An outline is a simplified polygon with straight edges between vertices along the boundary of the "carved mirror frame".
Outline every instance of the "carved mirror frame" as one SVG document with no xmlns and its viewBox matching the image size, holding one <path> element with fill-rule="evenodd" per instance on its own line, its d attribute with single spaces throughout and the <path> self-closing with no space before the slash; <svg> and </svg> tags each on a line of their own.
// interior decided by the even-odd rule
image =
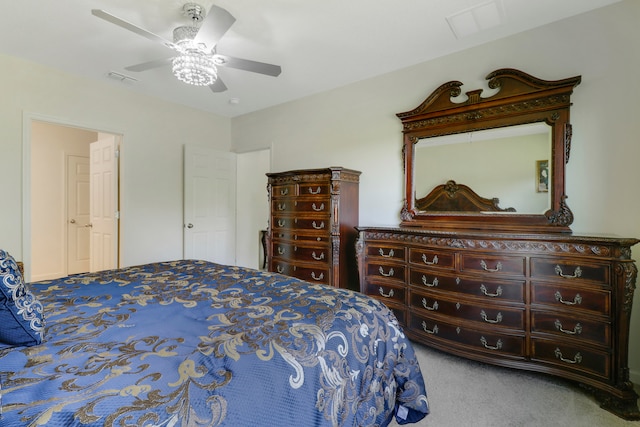
<svg viewBox="0 0 640 427">
<path fill-rule="evenodd" d="M 515 69 L 499 69 L 486 76 L 489 88 L 498 90 L 492 96 L 482 97 L 482 89 L 466 92 L 467 99 L 463 102 L 454 102 L 453 98 L 460 96 L 462 83 L 458 81 L 450 81 L 440 86 L 416 108 L 407 112 L 396 114 L 403 124 L 404 141 L 403 150 L 405 178 L 405 199 L 401 214 L 401 226 L 420 227 L 435 229 L 474 229 L 500 231 L 552 232 L 571 232 L 569 227 L 573 220 L 573 215 L 566 203 L 565 184 L 565 166 L 569 159 L 572 131 L 569 121 L 572 89 L 582 81 L 580 76 L 548 82 Z M 478 211 L 432 211 L 417 209 L 414 179 L 414 166 L 415 146 L 420 139 L 532 123 L 543 122 L 551 127 L 551 157 L 549 163 L 552 180 L 550 188 L 550 208 L 543 214 L 515 214 L 511 212 L 493 212 L 489 215 Z"/>
</svg>

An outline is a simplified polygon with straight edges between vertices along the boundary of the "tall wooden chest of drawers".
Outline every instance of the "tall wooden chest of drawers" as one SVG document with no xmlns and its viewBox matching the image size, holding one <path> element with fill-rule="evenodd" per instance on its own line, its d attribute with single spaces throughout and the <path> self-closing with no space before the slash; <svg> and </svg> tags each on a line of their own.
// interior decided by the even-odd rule
<svg viewBox="0 0 640 427">
<path fill-rule="evenodd" d="M 270 204 L 270 218 L 267 236 L 267 265 L 269 270 L 299 278 L 314 283 L 321 283 L 343 288 L 358 289 L 358 279 L 355 252 L 355 242 L 357 235 L 359 196 L 359 180 L 360 172 L 340 167 L 331 167 L 322 169 L 297 170 L 277 173 L 268 173 L 268 189 Z"/>
<path fill-rule="evenodd" d="M 591 237 L 568 234 L 505 234 L 481 232 L 456 232 L 403 228 L 360 228 L 357 246 L 361 292 L 378 298 L 394 311 L 409 337 L 427 345 L 467 358 L 504 366 L 554 374 L 579 382 L 594 393 L 603 407 L 626 419 L 640 419 L 636 394 L 629 379 L 628 352 L 630 318 L 637 271 L 630 249 L 639 240 L 609 237 Z"/>
</svg>

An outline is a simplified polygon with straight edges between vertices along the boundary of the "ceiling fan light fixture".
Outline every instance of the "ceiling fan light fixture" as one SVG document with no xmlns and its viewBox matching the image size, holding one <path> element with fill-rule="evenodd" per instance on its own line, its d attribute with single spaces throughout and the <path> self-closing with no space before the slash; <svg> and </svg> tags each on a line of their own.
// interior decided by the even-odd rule
<svg viewBox="0 0 640 427">
<path fill-rule="evenodd" d="M 177 79 L 185 83 L 197 86 L 208 86 L 213 84 L 217 78 L 217 67 L 211 55 L 205 51 L 193 45 L 193 41 L 186 40 L 179 43 L 180 51 L 180 55 L 176 56 L 172 61 L 172 69 L 173 73 Z"/>
</svg>

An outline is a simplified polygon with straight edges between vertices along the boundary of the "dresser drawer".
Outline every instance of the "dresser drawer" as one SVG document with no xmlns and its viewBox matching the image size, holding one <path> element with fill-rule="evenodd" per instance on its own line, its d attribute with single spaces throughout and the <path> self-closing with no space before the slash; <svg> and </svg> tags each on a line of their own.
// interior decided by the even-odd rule
<svg viewBox="0 0 640 427">
<path fill-rule="evenodd" d="M 375 283 L 366 283 L 363 293 L 370 296 L 374 296 L 382 302 L 387 302 L 389 301 L 404 305 L 405 301 L 406 289 L 402 286 L 398 286 L 391 284 L 382 284 L 373 282 Z"/>
<path fill-rule="evenodd" d="M 531 331 L 534 333 L 541 333 L 555 335 L 563 338 L 569 338 L 592 343 L 607 347 L 611 347 L 611 327 L 610 323 L 602 321 L 599 322 L 581 317 L 570 317 L 555 313 L 544 312 L 533 310 L 531 314 Z"/>
<path fill-rule="evenodd" d="M 327 183 L 313 183 L 300 183 L 298 186 L 298 196 L 316 196 L 323 195 L 330 196 L 330 185 Z"/>
<path fill-rule="evenodd" d="M 294 265 L 284 260 L 273 259 L 271 263 L 271 270 L 278 273 L 290 276 L 293 276 L 294 270 Z"/>
<path fill-rule="evenodd" d="M 403 264 L 397 263 L 380 263 L 373 261 L 369 261 L 366 266 L 367 280 L 372 279 L 383 279 L 387 281 L 402 283 L 404 287 L 405 280 L 405 274 L 406 268 Z"/>
<path fill-rule="evenodd" d="M 525 341 L 524 336 L 503 334 L 492 331 L 481 331 L 470 328 L 458 326 L 427 315 L 423 315 L 413 312 L 409 312 L 409 328 L 429 340 L 442 339 L 471 347 L 475 350 L 496 355 L 497 357 L 504 356 L 523 358 L 525 354 Z"/>
<path fill-rule="evenodd" d="M 275 258 L 283 258 L 291 260 L 297 260 L 305 262 L 311 262 L 323 264 L 328 264 L 330 260 L 330 255 L 331 255 L 329 246 L 322 245 L 306 246 L 302 246 L 296 242 L 295 244 L 285 241 L 275 240 L 272 244 L 272 253 Z"/>
<path fill-rule="evenodd" d="M 325 233 L 330 231 L 331 221 L 329 217 L 306 218 L 290 217 L 289 216 L 273 215 L 273 226 L 274 231 L 287 230 L 310 231 L 325 232 Z"/>
<path fill-rule="evenodd" d="M 299 242 L 313 242 L 327 244 L 330 242 L 330 236 L 328 233 L 306 232 L 298 230 L 280 229 L 272 231 L 272 238 L 274 242 L 278 241 Z"/>
<path fill-rule="evenodd" d="M 366 255 L 371 258 L 378 258 L 403 262 L 405 261 L 406 248 L 404 246 L 392 245 L 388 245 L 373 243 L 371 244 L 367 244 L 366 249 Z"/>
<path fill-rule="evenodd" d="M 328 266 L 320 264 L 316 266 L 305 266 L 295 265 L 292 275 L 293 276 L 312 283 L 319 283 L 326 284 L 330 283 L 330 272 Z"/>
<path fill-rule="evenodd" d="M 575 371 L 606 379 L 610 379 L 610 372 L 611 360 L 609 354 L 604 351 L 599 351 L 593 348 L 587 348 L 571 344 L 566 341 L 561 341 L 545 340 L 532 338 L 532 360 L 536 360 L 555 365 L 560 366 L 565 370 Z"/>
<path fill-rule="evenodd" d="M 526 258 L 522 256 L 497 256 L 474 254 L 467 254 L 463 253 L 461 257 L 461 263 L 460 270 L 464 272 L 479 272 L 485 274 L 490 274 L 495 276 L 510 275 L 524 276 L 526 272 Z"/>
<path fill-rule="evenodd" d="M 411 290 L 409 298 L 409 304 L 410 308 L 442 315 L 474 321 L 484 325 L 490 325 L 493 327 L 503 327 L 521 330 L 524 330 L 524 308 L 519 308 L 493 306 L 489 306 L 478 304 L 474 304 L 446 299 L 436 294 L 422 293 Z"/>
<path fill-rule="evenodd" d="M 275 215 L 285 213 L 293 214 L 294 213 L 311 213 L 328 218 L 330 215 L 330 211 L 331 207 L 329 198 L 327 196 L 326 200 L 320 200 L 306 201 L 291 199 L 277 199 L 272 201 L 271 206 L 272 211 Z"/>
<path fill-rule="evenodd" d="M 296 192 L 296 187 L 294 183 L 288 183 L 290 184 L 272 185 L 271 189 L 271 193 L 272 199 L 277 199 L 287 197 L 294 197 Z"/>
<path fill-rule="evenodd" d="M 488 300 L 503 301 L 524 302 L 524 297 L 525 281 L 510 281 L 506 280 L 498 281 L 494 280 L 488 281 L 455 276 L 448 274 L 442 274 L 429 270 L 423 270 L 411 268 L 409 280 L 410 285 L 423 289 L 428 289 L 446 292 L 456 292 L 486 298 Z"/>
<path fill-rule="evenodd" d="M 611 312 L 611 294 L 609 290 L 602 290 L 589 288 L 564 286 L 549 284 L 532 284 L 532 289 L 531 304 L 541 304 L 561 310 L 584 310 L 597 315 L 603 315 L 609 317 Z"/>
<path fill-rule="evenodd" d="M 431 268 L 436 268 L 440 269 L 453 270 L 455 269 L 455 254 L 456 253 L 442 250 L 438 250 L 414 248 L 409 248 L 409 262 L 421 266 L 427 266 Z"/>
<path fill-rule="evenodd" d="M 568 283 L 591 282 L 595 282 L 602 285 L 610 285 L 610 265 L 595 263 L 591 261 L 587 263 L 583 260 L 531 258 L 531 277 L 535 279 L 543 279 L 550 278 L 556 281 L 560 279 Z"/>
</svg>

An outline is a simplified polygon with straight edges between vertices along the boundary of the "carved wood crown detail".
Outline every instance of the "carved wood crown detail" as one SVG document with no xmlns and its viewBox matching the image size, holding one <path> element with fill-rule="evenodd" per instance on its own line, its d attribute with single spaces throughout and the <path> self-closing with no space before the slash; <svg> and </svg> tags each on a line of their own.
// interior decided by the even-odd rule
<svg viewBox="0 0 640 427">
<path fill-rule="evenodd" d="M 527 252 L 540 252 L 554 254 L 575 254 L 588 255 L 600 257 L 608 257 L 612 256 L 611 249 L 609 246 L 601 245 L 587 245 L 579 243 L 557 243 L 546 241 L 499 240 L 462 238 L 454 237 L 424 236 L 413 234 L 399 234 L 388 232 L 367 231 L 364 237 L 368 240 L 383 240 L 386 242 L 392 241 L 404 243 L 408 243 L 425 244 L 453 248 L 465 248 L 469 249 L 494 250 L 522 251 Z"/>
</svg>

